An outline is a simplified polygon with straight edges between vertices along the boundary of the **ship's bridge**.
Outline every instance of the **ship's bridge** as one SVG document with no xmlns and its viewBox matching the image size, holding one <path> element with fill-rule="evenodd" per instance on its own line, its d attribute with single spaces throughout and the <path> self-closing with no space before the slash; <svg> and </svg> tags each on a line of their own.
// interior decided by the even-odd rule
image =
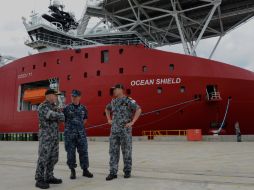
<svg viewBox="0 0 254 190">
<path fill-rule="evenodd" d="M 110 22 L 115 30 L 121 31 L 122 33 L 126 32 L 135 31 L 143 38 L 159 46 L 182 43 L 185 53 L 188 54 L 195 55 L 195 52 L 200 40 L 213 37 L 219 37 L 217 42 L 211 54 L 212 55 L 223 36 L 227 33 L 248 20 L 254 16 L 254 0 L 104 0 L 100 7 L 88 6 L 86 13 L 86 15 L 102 18 L 100 22 Z"/>
</svg>

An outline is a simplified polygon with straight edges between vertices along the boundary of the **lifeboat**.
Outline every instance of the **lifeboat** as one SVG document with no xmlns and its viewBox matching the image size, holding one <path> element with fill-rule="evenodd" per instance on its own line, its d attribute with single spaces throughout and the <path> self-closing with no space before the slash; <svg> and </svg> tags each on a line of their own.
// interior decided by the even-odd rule
<svg viewBox="0 0 254 190">
<path fill-rule="evenodd" d="M 30 102 L 32 104 L 38 104 L 44 101 L 45 99 L 45 93 L 47 90 L 47 88 L 40 88 L 36 89 L 29 89 L 25 90 L 23 98 L 23 101 L 28 102 Z"/>
</svg>

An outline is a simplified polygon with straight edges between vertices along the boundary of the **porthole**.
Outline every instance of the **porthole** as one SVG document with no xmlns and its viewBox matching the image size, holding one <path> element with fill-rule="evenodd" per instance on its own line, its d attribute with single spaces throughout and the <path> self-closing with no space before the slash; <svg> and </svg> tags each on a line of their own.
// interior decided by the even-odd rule
<svg viewBox="0 0 254 190">
<path fill-rule="evenodd" d="M 57 64 L 60 64 L 61 63 L 60 59 L 57 59 Z"/>
<path fill-rule="evenodd" d="M 77 49 L 75 49 L 75 53 L 81 53 L 81 49 L 79 48 Z"/>
<path fill-rule="evenodd" d="M 126 92 L 127 95 L 131 95 L 131 89 L 127 89 Z"/>
<path fill-rule="evenodd" d="M 123 54 L 124 50 L 122 48 L 120 49 L 119 50 L 119 54 Z"/>
<path fill-rule="evenodd" d="M 172 71 L 170 72 L 174 71 L 174 64 L 170 64 L 169 67 L 169 71 Z"/>
<path fill-rule="evenodd" d="M 184 93 L 186 89 L 185 86 L 181 86 L 180 88 L 180 92 L 183 93 Z"/>
<path fill-rule="evenodd" d="M 71 63 L 73 61 L 74 57 L 75 56 L 71 56 L 70 59 Z"/>
<path fill-rule="evenodd" d="M 84 56 L 87 60 L 88 57 L 88 53 L 85 53 Z"/>
<path fill-rule="evenodd" d="M 143 66 L 142 69 L 143 72 L 147 72 L 148 71 L 148 67 L 147 66 Z"/>
<path fill-rule="evenodd" d="M 23 66 L 22 68 L 22 72 L 24 72 L 25 68 Z"/>
<path fill-rule="evenodd" d="M 99 69 L 96 73 L 97 76 L 100 76 L 101 75 L 101 71 Z"/>
<path fill-rule="evenodd" d="M 71 75 L 67 75 L 67 80 L 71 80 L 72 76 L 71 78 Z"/>
<path fill-rule="evenodd" d="M 47 65 L 47 63 L 45 61 L 43 64 L 43 67 L 46 67 Z"/>
<path fill-rule="evenodd" d="M 114 89 L 112 88 L 111 87 L 109 92 L 110 96 L 113 96 L 113 93 Z"/>
<path fill-rule="evenodd" d="M 108 50 L 104 50 L 102 51 L 101 52 L 101 63 L 107 63 L 109 60 L 109 51 Z"/>
<path fill-rule="evenodd" d="M 123 68 L 119 68 L 119 73 L 122 74 L 124 73 L 124 69 Z"/>
<path fill-rule="evenodd" d="M 33 65 L 33 70 L 36 69 L 36 65 Z"/>
<path fill-rule="evenodd" d="M 158 87 L 157 90 L 157 94 L 162 94 L 162 87 Z"/>
<path fill-rule="evenodd" d="M 84 72 L 83 76 L 85 77 L 83 78 L 87 78 L 88 75 L 87 72 Z"/>
<path fill-rule="evenodd" d="M 101 97 L 102 95 L 102 91 L 98 91 L 98 96 Z"/>
</svg>

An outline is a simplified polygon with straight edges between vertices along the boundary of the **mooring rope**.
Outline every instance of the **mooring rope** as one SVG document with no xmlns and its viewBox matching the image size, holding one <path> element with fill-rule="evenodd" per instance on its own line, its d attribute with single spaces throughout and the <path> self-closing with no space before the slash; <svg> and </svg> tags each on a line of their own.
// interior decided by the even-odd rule
<svg viewBox="0 0 254 190">
<path fill-rule="evenodd" d="M 157 113 L 161 111 L 162 111 L 176 107 L 190 103 L 200 100 L 200 98 L 196 98 L 191 100 L 186 101 L 176 104 L 162 108 L 153 110 L 153 111 L 142 113 L 141 116 L 145 116 L 150 114 Z M 102 123 L 104 124 L 94 125 L 90 126 L 92 127 L 87 127 L 86 130 L 92 129 L 95 128 L 103 127 L 109 125 L 108 123 Z"/>
</svg>

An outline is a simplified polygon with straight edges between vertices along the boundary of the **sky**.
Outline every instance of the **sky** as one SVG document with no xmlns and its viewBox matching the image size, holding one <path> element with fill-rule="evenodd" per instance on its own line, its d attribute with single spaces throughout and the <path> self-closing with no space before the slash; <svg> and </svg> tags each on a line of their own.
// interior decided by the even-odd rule
<svg viewBox="0 0 254 190">
<path fill-rule="evenodd" d="M 14 56 L 18 58 L 26 56 L 31 52 L 35 52 L 30 48 L 25 46 L 24 42 L 28 37 L 22 22 L 22 16 L 29 18 L 32 10 L 41 13 L 46 12 L 49 4 L 49 0 L 0 0 L 0 54 Z M 241 67 L 249 70 L 254 71 L 254 18 L 231 32 L 224 36 L 214 55 L 213 59 L 226 63 Z M 78 20 L 81 16 L 85 5 L 85 0 L 62 0 L 66 6 L 66 10 L 74 12 Z M 198 56 L 207 58 L 209 56 L 214 44 L 216 43 L 217 38 L 212 38 L 207 40 L 202 40 L 197 50 Z M 177 45 L 175 46 L 166 46 L 159 49 L 174 52 L 183 53 L 182 45 Z"/>
</svg>

